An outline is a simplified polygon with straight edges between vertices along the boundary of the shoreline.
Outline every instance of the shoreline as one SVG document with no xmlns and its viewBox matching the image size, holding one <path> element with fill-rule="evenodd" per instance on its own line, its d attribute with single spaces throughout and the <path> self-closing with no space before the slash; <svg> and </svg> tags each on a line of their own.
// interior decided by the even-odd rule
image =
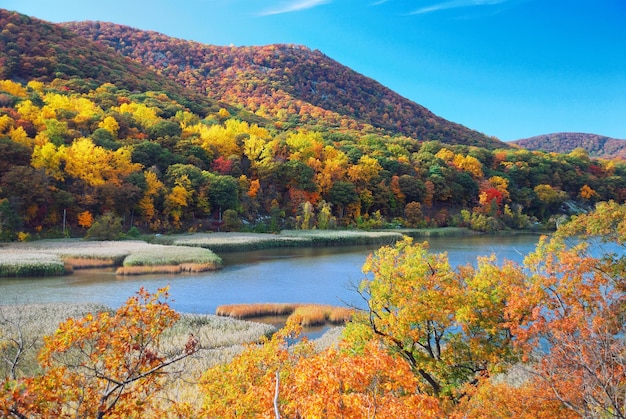
<svg viewBox="0 0 626 419">
<path fill-rule="evenodd" d="M 107 267 L 116 267 L 118 276 L 162 273 L 202 272 L 221 269 L 222 263 L 219 253 L 241 252 L 266 249 L 296 247 L 323 247 L 365 245 L 375 245 L 380 246 L 392 244 L 406 235 L 420 240 L 432 237 L 479 235 L 483 234 L 465 228 L 446 227 L 431 229 L 406 229 L 367 231 L 357 230 L 283 230 L 279 234 L 227 232 L 145 236 L 145 240 L 94 241 L 72 238 L 6 243 L 0 244 L 0 277 L 39 277 L 71 274 L 74 270 Z"/>
</svg>

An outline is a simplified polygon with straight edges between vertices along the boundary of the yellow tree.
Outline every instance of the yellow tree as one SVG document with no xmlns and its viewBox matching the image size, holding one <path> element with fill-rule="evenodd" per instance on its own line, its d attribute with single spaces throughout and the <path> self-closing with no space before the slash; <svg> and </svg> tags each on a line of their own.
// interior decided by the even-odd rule
<svg viewBox="0 0 626 419">
<path fill-rule="evenodd" d="M 369 256 L 362 270 L 368 277 L 359 285 L 359 291 L 367 305 L 367 309 L 348 325 L 347 334 L 358 340 L 378 339 L 387 347 L 405 359 L 420 382 L 421 391 L 443 399 L 457 400 L 466 391 L 465 386 L 481 377 L 497 371 L 503 361 L 513 358 L 510 341 L 511 337 L 505 325 L 504 310 L 511 284 L 520 282 L 523 274 L 517 265 L 508 262 L 498 267 L 493 258 L 480 258 L 476 268 L 465 266 L 456 271 L 452 269 L 445 254 L 432 254 L 428 252 L 426 243 L 414 245 L 409 237 L 392 246 L 385 246 Z"/>
<path fill-rule="evenodd" d="M 47 175 L 59 181 L 63 181 L 65 178 L 62 164 L 65 158 L 65 153 L 66 147 L 64 146 L 57 147 L 52 142 L 48 142 L 43 145 L 35 145 L 31 159 L 31 165 L 35 168 L 43 168 Z"/>
<path fill-rule="evenodd" d="M 138 204 L 144 220 L 152 226 L 154 227 L 158 226 L 158 222 L 154 224 L 156 221 L 157 211 L 155 207 L 155 199 L 165 188 L 164 184 L 160 181 L 155 173 L 151 171 L 145 171 L 144 176 L 146 183 L 146 187 L 143 195 Z"/>
<path fill-rule="evenodd" d="M 316 352 L 313 345 L 305 340 L 290 347 L 287 343 L 299 332 L 298 319 L 293 317 L 286 327 L 260 345 L 249 346 L 229 364 L 216 367 L 206 372 L 199 387 L 204 395 L 203 417 L 300 417 L 333 418 L 342 417 L 357 418 L 362 417 L 431 418 L 442 417 L 439 403 L 435 398 L 416 392 L 417 382 L 407 363 L 389 353 L 374 341 L 357 350 L 344 345 L 340 348 L 331 348 Z"/>
<path fill-rule="evenodd" d="M 79 138 L 74 141 L 70 147 L 65 150 L 65 172 L 69 175 L 81 179 L 91 186 L 96 186 L 106 184 L 104 183 L 120 184 L 122 178 L 140 170 L 140 165 L 136 163 L 132 163 L 130 150 L 123 147 L 115 151 L 108 150 L 94 144 L 90 138 Z"/>
</svg>

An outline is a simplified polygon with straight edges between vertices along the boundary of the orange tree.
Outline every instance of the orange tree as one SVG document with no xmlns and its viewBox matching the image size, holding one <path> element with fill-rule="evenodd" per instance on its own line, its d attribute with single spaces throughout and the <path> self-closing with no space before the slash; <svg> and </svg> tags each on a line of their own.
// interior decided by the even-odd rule
<svg viewBox="0 0 626 419">
<path fill-rule="evenodd" d="M 229 364 L 221 365 L 207 371 L 199 385 L 204 397 L 203 409 L 200 416 L 225 418 L 240 417 L 339 418 L 385 417 L 404 418 L 438 418 L 442 413 L 437 399 L 417 392 L 417 381 L 406 362 L 390 353 L 376 342 L 370 342 L 358 351 L 346 344 L 316 352 L 313 344 L 305 340 L 296 343 L 292 340 L 298 335 L 300 327 L 296 325 L 297 319 L 291 319 L 287 326 L 262 344 L 249 346 Z"/>
<path fill-rule="evenodd" d="M 69 319 L 60 325 L 54 335 L 46 337 L 38 359 L 43 370 L 41 375 L 21 379 L 7 378 L 0 392 L 0 413 L 18 418 L 79 417 L 111 417 L 118 418 L 157 414 L 159 409 L 158 403 L 152 403 L 164 383 L 164 368 L 188 356 L 197 350 L 197 342 L 193 341 L 186 347 L 167 354 L 162 351 L 160 339 L 162 333 L 178 319 L 178 314 L 167 305 L 167 289 L 161 289 L 152 295 L 143 288 L 114 313 L 102 312 L 96 315 L 90 314 L 81 319 Z"/>
<path fill-rule="evenodd" d="M 586 417 L 626 418 L 626 258 L 625 254 L 626 234 L 626 206 L 608 202 L 598 204 L 594 212 L 576 217 L 569 223 L 562 226 L 550 240 L 543 237 L 536 250 L 525 259 L 529 274 L 509 304 L 507 311 L 518 345 L 524 350 L 527 360 L 533 362 L 532 374 L 535 385 L 545 388 L 544 393 L 557 400 L 574 414 Z"/>
</svg>

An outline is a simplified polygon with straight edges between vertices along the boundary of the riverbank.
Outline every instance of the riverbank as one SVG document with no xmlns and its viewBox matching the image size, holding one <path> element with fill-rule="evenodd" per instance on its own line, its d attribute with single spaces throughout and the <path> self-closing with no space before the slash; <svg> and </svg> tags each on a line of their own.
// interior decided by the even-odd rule
<svg viewBox="0 0 626 419">
<path fill-rule="evenodd" d="M 166 273 L 199 272 L 220 269 L 222 262 L 219 253 L 248 251 L 286 247 L 322 247 L 364 245 L 382 246 L 392 244 L 407 235 L 417 238 L 470 235 L 478 234 L 463 228 L 439 228 L 435 229 L 401 229 L 390 231 L 320 230 L 288 230 L 275 234 L 253 233 L 202 233 L 148 236 L 143 240 L 103 241 L 88 241 L 80 239 L 59 239 L 17 243 L 7 243 L 0 245 L 0 277 L 23 277 L 64 275 L 78 269 L 115 267 L 117 275 L 133 275 Z"/>
</svg>

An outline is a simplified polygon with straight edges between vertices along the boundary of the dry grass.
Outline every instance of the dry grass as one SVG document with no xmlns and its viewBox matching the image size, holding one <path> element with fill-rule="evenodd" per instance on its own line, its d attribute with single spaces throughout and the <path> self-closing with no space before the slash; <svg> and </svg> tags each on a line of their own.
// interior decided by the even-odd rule
<svg viewBox="0 0 626 419">
<path fill-rule="evenodd" d="M 101 259 L 78 257 L 64 257 L 63 260 L 65 264 L 71 266 L 72 269 L 92 269 L 113 267 L 116 266 L 116 262 L 112 259 L 105 258 Z"/>
<path fill-rule="evenodd" d="M 295 309 L 296 305 L 294 304 L 268 303 L 257 303 L 255 304 L 235 304 L 218 306 L 216 310 L 216 315 L 220 316 L 231 317 L 237 319 L 247 319 L 256 317 L 273 316 L 284 316 L 292 314 Z"/>
<path fill-rule="evenodd" d="M 185 263 L 178 265 L 149 265 L 127 266 L 118 267 L 116 271 L 116 275 L 132 275 L 155 274 L 178 274 L 183 272 L 190 273 L 195 273 L 215 270 L 220 268 L 220 266 L 214 263 Z"/>
<path fill-rule="evenodd" d="M 236 304 L 219 306 L 216 311 L 217 316 L 226 316 L 241 319 L 249 319 L 257 317 L 274 316 L 286 316 L 295 315 L 300 317 L 302 326 L 311 326 L 322 325 L 327 323 L 338 324 L 344 324 L 351 319 L 354 312 L 352 308 L 318 304 L 296 304 L 274 303 L 259 303 L 257 304 Z"/>
<path fill-rule="evenodd" d="M 178 265 L 155 265 L 151 266 L 124 266 L 116 268 L 116 275 L 120 275 L 129 276 L 133 275 L 156 274 L 177 274 L 181 273 L 181 267 Z"/>
</svg>

